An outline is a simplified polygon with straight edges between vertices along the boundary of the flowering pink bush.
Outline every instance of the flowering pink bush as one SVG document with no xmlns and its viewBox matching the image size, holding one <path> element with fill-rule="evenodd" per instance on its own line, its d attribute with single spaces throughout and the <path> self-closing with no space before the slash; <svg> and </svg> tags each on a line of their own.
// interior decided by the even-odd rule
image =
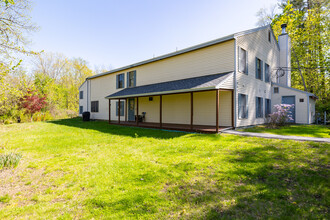
<svg viewBox="0 0 330 220">
<path fill-rule="evenodd" d="M 292 113 L 291 110 L 294 106 L 294 104 L 282 104 L 278 105 L 274 105 L 274 108 L 277 110 L 269 115 L 268 119 L 268 126 L 271 127 L 275 127 L 282 126 L 288 123 L 293 120 L 290 113 Z"/>
</svg>

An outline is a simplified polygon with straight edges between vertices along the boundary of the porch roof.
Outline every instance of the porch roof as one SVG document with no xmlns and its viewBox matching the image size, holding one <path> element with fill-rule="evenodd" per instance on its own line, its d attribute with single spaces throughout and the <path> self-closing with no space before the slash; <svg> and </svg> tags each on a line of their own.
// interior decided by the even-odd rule
<svg viewBox="0 0 330 220">
<path fill-rule="evenodd" d="M 153 84 L 122 89 L 122 90 L 104 97 L 108 99 L 121 98 L 135 97 L 144 96 L 149 96 L 166 94 L 181 93 L 206 90 L 218 89 L 221 87 L 221 83 L 233 75 L 233 72 L 228 72 L 224 73 L 221 73 L 203 76 L 184 79 Z"/>
</svg>

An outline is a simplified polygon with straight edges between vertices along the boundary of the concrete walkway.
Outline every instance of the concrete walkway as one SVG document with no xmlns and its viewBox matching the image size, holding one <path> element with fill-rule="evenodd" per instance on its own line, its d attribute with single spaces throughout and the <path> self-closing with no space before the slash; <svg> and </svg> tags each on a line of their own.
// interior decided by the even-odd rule
<svg viewBox="0 0 330 220">
<path fill-rule="evenodd" d="M 245 136 L 256 137 L 274 139 L 295 140 L 296 141 L 306 141 L 323 142 L 330 143 L 330 138 L 320 138 L 312 137 L 294 136 L 276 135 L 277 134 L 261 133 L 247 132 L 231 130 L 226 130 L 221 133 L 223 133 Z"/>
</svg>

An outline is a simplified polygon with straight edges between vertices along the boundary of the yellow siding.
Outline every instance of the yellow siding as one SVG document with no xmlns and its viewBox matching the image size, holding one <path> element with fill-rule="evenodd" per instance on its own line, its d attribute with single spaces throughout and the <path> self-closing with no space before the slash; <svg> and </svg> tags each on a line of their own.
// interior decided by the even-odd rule
<svg viewBox="0 0 330 220">
<path fill-rule="evenodd" d="M 264 118 L 256 118 L 256 104 L 255 102 L 256 96 L 264 98 L 271 99 L 271 84 L 264 81 L 264 75 L 263 77 L 263 81 L 256 79 L 255 75 L 255 57 L 257 57 L 265 63 L 269 64 L 271 73 L 274 73 L 274 68 L 278 67 L 279 59 L 278 61 L 279 53 L 278 48 L 275 43 L 275 39 L 272 38 L 271 44 L 268 40 L 268 29 L 261 30 L 247 35 L 241 36 L 237 38 L 237 45 L 236 52 L 238 47 L 245 49 L 248 53 L 248 75 L 245 74 L 238 71 L 238 53 L 236 53 L 237 85 L 236 108 L 236 118 L 237 122 L 236 127 L 245 126 L 256 124 L 261 124 L 265 122 Z M 238 93 L 240 93 L 248 95 L 248 110 L 249 110 L 247 119 L 238 119 Z"/>
<path fill-rule="evenodd" d="M 163 110 L 162 108 L 163 114 L 163 123 L 187 124 L 190 124 L 190 94 L 178 94 L 174 95 L 167 95 L 163 96 Z"/>
<path fill-rule="evenodd" d="M 152 101 L 149 101 L 149 97 L 140 97 L 139 100 L 139 113 L 141 116 L 142 112 L 146 112 L 145 120 L 146 122 L 150 122 L 159 123 L 160 115 L 160 97 L 158 96 L 154 96 Z"/>
<path fill-rule="evenodd" d="M 91 101 L 99 101 L 99 113 L 92 113 L 92 118 L 99 119 L 108 120 L 108 101 L 104 97 L 121 90 L 116 88 L 116 74 L 125 73 L 125 87 L 126 85 L 126 73 L 132 70 L 136 70 L 137 86 L 182 79 L 225 72 L 234 71 L 234 39 L 223 43 L 200 49 L 183 54 L 133 68 L 96 78 L 90 80 L 91 96 Z M 112 100 L 112 113 L 111 118 L 115 120 L 115 102 Z M 182 121 L 186 122 L 186 120 L 179 117 L 181 122 Z M 173 121 L 172 119 L 168 119 L 169 121 Z M 121 120 L 125 119 L 123 116 Z"/>
</svg>

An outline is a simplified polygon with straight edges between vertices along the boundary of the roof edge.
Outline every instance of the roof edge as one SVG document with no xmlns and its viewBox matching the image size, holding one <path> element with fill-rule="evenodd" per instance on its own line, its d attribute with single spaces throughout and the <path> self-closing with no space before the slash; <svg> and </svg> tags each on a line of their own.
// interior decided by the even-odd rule
<svg viewBox="0 0 330 220">
<path fill-rule="evenodd" d="M 105 99 L 115 99 L 122 98 L 139 97 L 150 96 L 165 95 L 165 94 L 167 95 L 179 93 L 186 93 L 196 91 L 203 91 L 214 90 L 217 88 L 214 86 L 210 86 L 212 87 L 205 87 L 201 88 L 189 89 L 176 90 L 160 92 L 147 93 L 135 94 L 133 95 L 117 96 L 112 97 L 106 96 Z"/>
<path fill-rule="evenodd" d="M 272 85 L 274 85 L 289 89 L 299 92 L 304 93 L 309 96 L 310 96 L 314 97 L 318 99 L 319 97 L 312 93 L 301 90 L 294 88 L 286 86 L 276 83 L 272 82 Z"/>
<path fill-rule="evenodd" d="M 146 64 L 157 61 L 175 56 L 189 52 L 203 48 L 210 46 L 227 41 L 232 40 L 234 40 L 234 34 L 232 34 L 224 37 L 213 40 L 203 43 L 186 48 L 175 52 L 173 52 L 163 55 L 150 59 L 149 59 L 119 68 L 114 69 L 110 71 L 91 76 L 86 79 L 91 79 L 99 77 L 110 74 L 116 72 L 128 69 Z"/>
</svg>

